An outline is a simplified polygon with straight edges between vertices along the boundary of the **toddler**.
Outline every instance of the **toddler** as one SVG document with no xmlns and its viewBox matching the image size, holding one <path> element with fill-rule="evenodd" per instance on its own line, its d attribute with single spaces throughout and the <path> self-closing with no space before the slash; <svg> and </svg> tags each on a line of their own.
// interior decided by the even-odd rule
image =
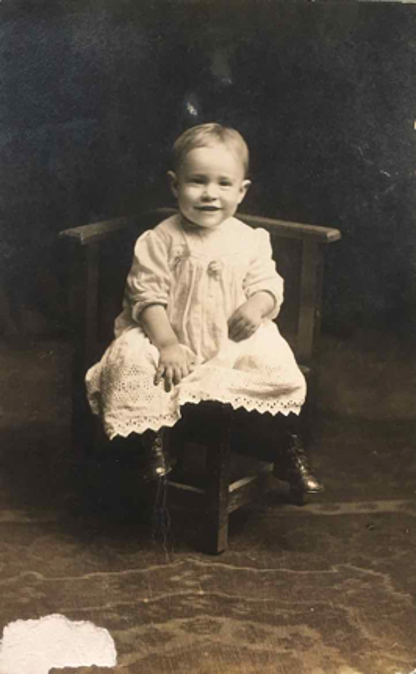
<svg viewBox="0 0 416 675">
<path fill-rule="evenodd" d="M 276 453 L 276 473 L 294 488 L 306 492 L 319 492 L 323 487 L 311 472 L 294 420 L 298 419 L 306 394 L 305 381 L 292 352 L 274 322 L 283 300 L 283 281 L 276 271 L 268 233 L 262 229 L 253 229 L 236 218 L 235 214 L 251 183 L 247 178 L 249 155 L 246 143 L 236 130 L 213 123 L 199 125 L 187 130 L 174 144 L 175 164 L 169 175 L 172 190 L 178 202 L 179 211 L 139 237 L 135 246 L 133 263 L 127 280 L 123 310 L 115 323 L 115 338 L 100 361 L 88 371 L 86 379 L 88 396 L 93 413 L 101 415 L 108 438 L 141 434 L 143 453 L 149 454 L 152 471 L 146 478 L 164 475 L 172 468 L 163 451 L 163 429 L 174 425 L 181 416 L 181 405 L 209 400 L 229 404 L 233 407 L 279 416 L 286 424 L 287 432 Z"/>
</svg>

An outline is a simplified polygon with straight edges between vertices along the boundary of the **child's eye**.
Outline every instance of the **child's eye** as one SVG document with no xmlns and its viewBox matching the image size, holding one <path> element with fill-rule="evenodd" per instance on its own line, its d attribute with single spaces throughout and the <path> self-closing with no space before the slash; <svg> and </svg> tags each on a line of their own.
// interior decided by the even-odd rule
<svg viewBox="0 0 416 675">
<path fill-rule="evenodd" d="M 201 185 L 205 182 L 203 178 L 199 177 L 192 177 L 189 182 L 193 184 Z"/>
<path fill-rule="evenodd" d="M 232 185 L 231 181 L 226 180 L 222 180 L 221 182 L 220 180 L 220 186 L 223 187 L 231 187 Z"/>
</svg>

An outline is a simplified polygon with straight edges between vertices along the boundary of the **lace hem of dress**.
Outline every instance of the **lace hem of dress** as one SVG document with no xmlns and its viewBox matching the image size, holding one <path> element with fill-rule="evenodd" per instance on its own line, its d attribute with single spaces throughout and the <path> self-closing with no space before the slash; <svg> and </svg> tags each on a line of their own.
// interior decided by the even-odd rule
<svg viewBox="0 0 416 675">
<path fill-rule="evenodd" d="M 164 427 L 173 427 L 181 417 L 180 411 L 164 415 L 140 417 L 140 419 L 127 417 L 123 419 L 120 415 L 115 419 L 104 418 L 104 429 L 106 434 L 110 440 L 117 436 L 126 437 L 133 433 L 142 434 L 147 430 L 158 431 Z M 217 396 L 215 399 L 208 396 L 204 398 L 194 396 L 188 395 L 181 397 L 181 405 L 189 404 L 193 404 L 197 405 L 203 401 L 214 401 L 219 403 L 228 404 L 235 410 L 243 408 L 250 412 L 255 410 L 261 414 L 269 413 L 275 416 L 280 413 L 287 417 L 291 412 L 298 415 L 302 409 L 302 404 L 293 400 L 285 402 L 277 403 L 273 406 L 262 401 L 257 401 L 249 400 L 244 397 L 235 397 L 230 400 L 229 398 Z"/>
<path fill-rule="evenodd" d="M 189 403 L 193 404 L 197 404 L 203 401 L 214 401 L 219 403 L 228 404 L 235 410 L 242 408 L 250 412 L 255 410 L 261 414 L 269 413 L 274 416 L 280 413 L 287 416 L 291 413 L 299 414 L 301 410 L 303 403 L 294 400 L 290 400 L 277 402 L 265 401 L 262 399 L 256 399 L 243 396 L 222 396 L 220 393 L 213 397 L 207 394 L 206 396 L 196 396 L 189 394 L 180 397 L 180 404 L 184 405 Z"/>
<path fill-rule="evenodd" d="M 123 419 L 119 417 L 115 419 L 104 418 L 103 426 L 106 434 L 110 440 L 118 436 L 125 438 L 133 433 L 141 435 L 147 430 L 158 431 L 164 427 L 173 427 L 181 417 L 180 411 L 164 415 L 160 415 L 156 417 L 149 416 L 141 419 L 133 418 L 127 418 Z"/>
<path fill-rule="evenodd" d="M 153 382 L 154 374 L 133 364 L 119 368 L 106 366 L 104 378 L 100 367 L 93 367 L 89 372 L 86 379 L 88 398 L 92 411 L 103 419 L 103 425 L 106 433 L 110 439 L 117 435 L 125 437 L 132 433 L 140 434 L 149 429 L 156 431 L 165 426 L 172 427 L 181 417 L 180 407 L 186 404 L 197 404 L 203 401 L 214 401 L 229 405 L 234 409 L 243 408 L 250 412 L 255 410 L 262 414 L 268 412 L 274 416 L 280 413 L 286 416 L 292 413 L 299 414 L 305 399 L 305 385 L 303 376 L 298 370 L 294 371 L 285 367 L 264 369 L 257 373 L 215 366 L 203 367 L 200 371 L 196 370 L 169 393 L 164 392 L 163 383 L 156 387 Z"/>
</svg>

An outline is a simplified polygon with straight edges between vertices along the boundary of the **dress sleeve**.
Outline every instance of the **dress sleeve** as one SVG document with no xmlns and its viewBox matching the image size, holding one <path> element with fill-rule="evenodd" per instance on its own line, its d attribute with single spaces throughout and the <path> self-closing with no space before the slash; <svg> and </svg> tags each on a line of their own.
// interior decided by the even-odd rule
<svg viewBox="0 0 416 675">
<path fill-rule="evenodd" d="M 272 256 L 272 251 L 269 234 L 266 230 L 259 228 L 253 233 L 255 238 L 252 257 L 249 270 L 244 280 L 244 289 L 247 299 L 259 291 L 264 291 L 268 292 L 273 296 L 275 303 L 273 308 L 267 318 L 273 319 L 278 315 L 284 296 L 284 282 L 282 277 L 277 273 L 275 263 Z"/>
<path fill-rule="evenodd" d="M 161 236 L 152 231 L 147 231 L 137 241 L 135 245 L 133 261 L 127 280 L 125 300 L 129 303 L 132 318 L 137 322 L 143 309 L 152 304 L 159 304 L 167 306 L 169 297 L 170 281 L 167 244 Z"/>
</svg>

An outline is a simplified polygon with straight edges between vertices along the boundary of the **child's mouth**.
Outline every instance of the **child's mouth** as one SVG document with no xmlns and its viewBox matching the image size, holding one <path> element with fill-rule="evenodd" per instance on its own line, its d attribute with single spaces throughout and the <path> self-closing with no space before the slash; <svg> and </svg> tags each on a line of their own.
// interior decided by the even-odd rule
<svg viewBox="0 0 416 675">
<path fill-rule="evenodd" d="M 202 211 L 212 212 L 219 211 L 220 209 L 219 207 L 211 206 L 202 206 L 200 207 L 196 207 L 197 210 Z"/>
</svg>

